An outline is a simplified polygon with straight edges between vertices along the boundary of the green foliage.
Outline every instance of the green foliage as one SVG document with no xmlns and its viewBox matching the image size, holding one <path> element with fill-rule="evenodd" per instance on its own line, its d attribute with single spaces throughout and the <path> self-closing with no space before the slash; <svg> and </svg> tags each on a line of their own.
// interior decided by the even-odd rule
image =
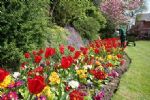
<svg viewBox="0 0 150 100">
<path fill-rule="evenodd" d="M 74 26 L 84 38 L 91 39 L 98 37 L 96 35 L 100 29 L 104 28 L 106 23 L 105 17 L 103 17 L 103 16 L 96 6 L 94 6 L 93 1 L 89 0 L 58 0 L 54 1 L 56 2 L 52 1 L 52 7 L 53 9 L 55 4 L 55 9 L 50 11 L 53 12 L 52 17 L 54 22 L 61 26 L 71 25 L 75 25 Z"/>
<path fill-rule="evenodd" d="M 10 66 L 17 67 L 16 62 L 20 62 L 19 61 L 21 54 L 21 52 L 25 52 L 30 50 L 29 49 L 37 48 L 42 46 L 44 42 L 43 42 L 46 36 L 47 30 L 46 31 L 48 24 L 48 12 L 47 7 L 48 9 L 47 3 L 48 5 L 48 0 L 25 0 L 21 1 L 15 0 L 1 0 L 0 3 L 0 47 L 0 66 Z"/>
<path fill-rule="evenodd" d="M 107 20 L 106 18 L 107 22 L 105 28 L 104 28 L 99 32 L 101 32 L 101 36 L 102 40 L 104 38 L 109 38 L 113 37 L 113 35 L 115 31 L 115 25 L 111 20 L 107 18 Z"/>
<path fill-rule="evenodd" d="M 86 15 L 90 17 L 93 17 L 97 22 L 98 20 L 98 22 L 100 25 L 99 30 L 103 29 L 104 27 L 105 29 L 106 20 L 104 16 L 102 14 L 95 6 L 91 6 L 90 8 L 86 10 Z"/>
<path fill-rule="evenodd" d="M 88 39 L 93 39 L 91 38 L 95 35 L 93 34 L 97 34 L 99 30 L 100 24 L 97 22 L 99 21 L 97 21 L 92 17 L 83 17 L 85 18 L 79 19 L 73 23 L 75 28 L 79 31 L 82 36 Z"/>
<path fill-rule="evenodd" d="M 48 46 L 52 47 L 56 49 L 56 52 L 59 52 L 59 47 L 62 43 L 65 47 L 68 43 L 67 39 L 68 41 L 67 37 L 69 34 L 68 30 L 67 30 L 63 28 L 58 26 L 55 26 L 49 30 L 50 33 L 48 35 L 46 46 Z M 61 54 L 57 53 L 57 54 L 54 58 L 54 60 L 56 60 L 60 59 Z M 65 51 L 67 53 L 68 53 L 66 49 Z"/>
<path fill-rule="evenodd" d="M 92 2 L 91 4 L 90 0 L 57 0 L 58 2 L 52 16 L 53 16 L 53 18 L 54 22 L 55 22 L 59 25 L 64 26 L 71 23 L 72 22 L 78 18 L 79 18 L 85 15 L 86 8 L 87 9 L 91 6 Z"/>
</svg>

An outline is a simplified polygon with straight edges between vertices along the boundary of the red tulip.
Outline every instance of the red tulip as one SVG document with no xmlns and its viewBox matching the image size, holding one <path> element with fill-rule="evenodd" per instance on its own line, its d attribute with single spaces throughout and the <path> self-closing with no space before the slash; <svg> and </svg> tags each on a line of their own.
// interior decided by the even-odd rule
<svg viewBox="0 0 150 100">
<path fill-rule="evenodd" d="M 64 48 L 65 50 L 64 45 L 60 45 L 59 48 L 59 50 L 61 54 L 64 54 Z"/>
<path fill-rule="evenodd" d="M 54 55 L 55 53 L 55 49 L 53 48 L 49 48 L 51 47 L 47 48 L 46 47 L 45 58 L 47 58 Z"/>
<path fill-rule="evenodd" d="M 50 65 L 50 61 L 48 60 L 46 60 L 46 65 L 49 66 Z"/>
<path fill-rule="evenodd" d="M 70 100 L 84 100 L 84 98 L 87 94 L 82 92 L 78 90 L 74 90 L 69 94 Z"/>
<path fill-rule="evenodd" d="M 76 51 L 74 55 L 74 59 L 78 59 L 79 55 L 80 57 L 81 51 Z"/>
<path fill-rule="evenodd" d="M 36 51 L 32 51 L 32 54 L 35 55 L 38 53 Z"/>
<path fill-rule="evenodd" d="M 99 53 L 99 49 L 97 48 L 95 49 L 94 50 L 95 54 L 98 54 Z"/>
<path fill-rule="evenodd" d="M 104 80 L 106 77 L 106 76 L 105 72 L 101 71 L 96 71 L 96 73 L 94 73 L 94 77 L 100 80 Z"/>
<path fill-rule="evenodd" d="M 85 56 L 88 52 L 88 48 L 80 47 L 80 49 Z"/>
<path fill-rule="evenodd" d="M 25 58 L 30 58 L 30 52 L 29 54 L 28 52 L 24 54 Z"/>
<path fill-rule="evenodd" d="M 43 69 L 44 70 L 42 66 L 40 66 L 36 68 L 32 71 L 35 72 L 43 73 Z"/>
<path fill-rule="evenodd" d="M 34 57 L 35 64 L 36 63 L 40 63 L 40 62 L 42 59 L 42 57 L 37 55 L 37 56 Z"/>
<path fill-rule="evenodd" d="M 118 59 L 119 58 L 120 58 L 124 57 L 120 54 L 117 54 Z"/>
<path fill-rule="evenodd" d="M 113 64 L 109 62 L 106 64 L 106 67 L 113 67 Z"/>
<path fill-rule="evenodd" d="M 0 69 L 0 83 L 3 82 L 3 81 L 8 74 L 9 76 L 9 73 L 5 70 L 1 68 Z"/>
<path fill-rule="evenodd" d="M 68 46 L 68 50 L 71 52 L 74 52 L 75 50 L 76 49 L 72 46 Z"/>
<path fill-rule="evenodd" d="M 70 67 L 71 66 L 73 62 L 73 58 L 70 56 L 66 56 L 68 57 L 62 57 L 61 62 L 61 64 L 62 68 L 66 69 Z"/>
<path fill-rule="evenodd" d="M 40 55 L 44 53 L 44 51 L 45 50 L 41 49 L 38 51 L 38 55 Z"/>
<path fill-rule="evenodd" d="M 41 76 L 36 76 L 33 78 L 28 78 L 27 82 L 28 86 L 29 92 L 33 94 L 37 94 L 41 92 L 42 92 L 42 91 L 46 85 L 45 86 L 44 78 Z"/>
</svg>

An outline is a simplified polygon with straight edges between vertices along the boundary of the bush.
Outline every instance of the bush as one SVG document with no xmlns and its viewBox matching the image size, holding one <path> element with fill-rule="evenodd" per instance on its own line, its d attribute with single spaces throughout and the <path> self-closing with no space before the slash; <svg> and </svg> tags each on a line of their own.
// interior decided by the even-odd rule
<svg viewBox="0 0 150 100">
<path fill-rule="evenodd" d="M 91 17 L 93 17 L 97 22 L 98 20 L 98 22 L 100 25 L 99 30 L 103 29 L 104 27 L 105 29 L 106 19 L 105 18 L 99 10 L 94 6 L 92 6 L 92 7 L 86 10 L 86 16 Z"/>
<path fill-rule="evenodd" d="M 21 56 L 20 52 L 25 52 L 30 50 L 34 48 L 34 49 L 39 47 L 43 45 L 46 34 L 45 34 L 47 30 L 46 31 L 48 24 L 48 10 L 47 8 L 48 0 L 25 0 L 21 1 L 15 0 L 2 0 L 0 3 L 0 36 L 1 34 L 0 43 L 0 66 L 11 66 L 16 67 L 17 65 L 17 63 L 22 55 Z"/>
<path fill-rule="evenodd" d="M 105 28 L 104 27 L 101 31 L 100 29 L 101 37 L 102 39 L 106 38 L 110 38 L 113 37 L 114 31 L 115 33 L 115 28 L 116 26 L 115 25 L 110 19 L 106 18 L 107 22 Z"/>
<path fill-rule="evenodd" d="M 75 20 L 83 16 L 85 16 L 85 13 L 86 9 L 90 8 L 90 7 L 92 3 L 90 0 L 69 0 L 71 1 L 65 0 L 59 0 L 55 1 L 55 0 L 52 3 L 53 7 L 52 5 L 53 8 L 55 4 L 55 9 L 54 9 L 52 14 L 53 20 L 56 23 L 61 26 L 65 26 L 71 23 Z"/>
<path fill-rule="evenodd" d="M 82 36 L 88 39 L 92 39 L 95 35 L 96 34 L 98 33 L 100 26 L 101 25 L 97 22 L 99 21 L 97 21 L 92 17 L 85 17 L 80 19 L 79 18 L 76 22 L 75 20 L 73 24 L 75 28 L 76 29 L 77 29 L 81 35 Z"/>
</svg>

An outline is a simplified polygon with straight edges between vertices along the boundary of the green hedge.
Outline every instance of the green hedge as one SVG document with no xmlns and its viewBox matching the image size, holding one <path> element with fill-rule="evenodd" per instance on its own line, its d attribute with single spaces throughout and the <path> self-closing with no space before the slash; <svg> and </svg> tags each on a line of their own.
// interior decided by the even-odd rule
<svg viewBox="0 0 150 100">
<path fill-rule="evenodd" d="M 42 46 L 44 42 L 44 40 L 46 36 L 48 24 L 48 6 L 49 3 L 47 2 L 50 0 L 1 0 L 0 3 L 0 59 L 0 66 L 7 66 L 14 67 L 18 66 L 19 63 L 18 63 L 22 53 Z"/>
</svg>

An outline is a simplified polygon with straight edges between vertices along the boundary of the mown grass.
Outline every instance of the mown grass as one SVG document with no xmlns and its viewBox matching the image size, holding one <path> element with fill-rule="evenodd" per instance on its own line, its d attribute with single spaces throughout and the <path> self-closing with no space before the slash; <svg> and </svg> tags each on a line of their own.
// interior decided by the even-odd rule
<svg viewBox="0 0 150 100">
<path fill-rule="evenodd" d="M 129 56 L 132 60 L 132 62 L 129 67 L 129 70 L 122 76 L 119 88 L 118 90 L 112 99 L 113 100 L 150 100 L 150 41 L 137 41 L 135 47 L 132 46 L 128 46 L 126 49 L 126 51 Z"/>
</svg>

